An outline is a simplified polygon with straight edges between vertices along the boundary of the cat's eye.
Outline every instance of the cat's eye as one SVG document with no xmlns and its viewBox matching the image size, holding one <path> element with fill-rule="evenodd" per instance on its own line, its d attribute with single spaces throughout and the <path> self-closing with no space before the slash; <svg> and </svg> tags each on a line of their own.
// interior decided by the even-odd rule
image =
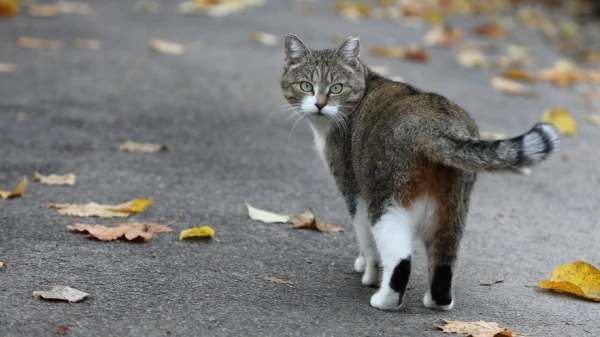
<svg viewBox="0 0 600 337">
<path fill-rule="evenodd" d="M 339 83 L 331 85 L 329 91 L 333 94 L 337 94 L 341 92 L 343 87 L 342 84 Z"/>
<path fill-rule="evenodd" d="M 301 82 L 300 85 L 301 90 L 305 92 L 312 92 L 313 88 L 312 84 L 308 82 L 304 81 L 305 82 Z"/>
</svg>

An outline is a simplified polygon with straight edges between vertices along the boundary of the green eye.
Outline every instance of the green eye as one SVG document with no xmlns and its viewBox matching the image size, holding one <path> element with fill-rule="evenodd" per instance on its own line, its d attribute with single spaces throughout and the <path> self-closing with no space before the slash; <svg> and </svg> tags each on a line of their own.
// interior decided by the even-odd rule
<svg viewBox="0 0 600 337">
<path fill-rule="evenodd" d="M 313 87 L 311 83 L 304 81 L 306 82 L 301 82 L 300 85 L 301 90 L 305 92 L 311 92 L 313 89 Z"/>
<path fill-rule="evenodd" d="M 332 85 L 329 90 L 331 94 L 337 94 L 341 92 L 343 87 L 342 84 L 338 83 Z"/>
</svg>

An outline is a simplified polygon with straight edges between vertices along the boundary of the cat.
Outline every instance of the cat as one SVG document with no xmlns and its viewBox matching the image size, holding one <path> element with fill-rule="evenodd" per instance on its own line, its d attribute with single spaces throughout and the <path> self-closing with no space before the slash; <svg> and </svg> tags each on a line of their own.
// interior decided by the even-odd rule
<svg viewBox="0 0 600 337">
<path fill-rule="evenodd" d="M 453 270 L 469 207 L 470 196 L 478 171 L 514 172 L 541 162 L 557 149 L 559 142 L 558 132 L 552 124 L 539 123 L 523 135 L 506 140 L 481 140 L 476 124 L 465 110 L 441 95 L 425 92 L 404 83 L 389 80 L 370 70 L 359 58 L 360 42 L 358 37 L 350 36 L 336 50 L 311 50 L 295 35 L 287 34 L 284 45 L 285 57 L 281 86 L 284 97 L 296 111 L 306 117 L 312 129 L 317 150 L 328 166 L 349 210 L 359 243 L 360 253 L 354 264 L 355 272 L 363 272 L 362 283 L 371 286 L 379 285 L 379 289 L 370 299 L 371 306 L 383 310 L 398 310 L 402 305 L 410 275 L 413 235 L 424 241 L 428 260 L 429 286 L 422 302 L 428 309 L 451 310 L 454 304 L 452 289 Z"/>
</svg>

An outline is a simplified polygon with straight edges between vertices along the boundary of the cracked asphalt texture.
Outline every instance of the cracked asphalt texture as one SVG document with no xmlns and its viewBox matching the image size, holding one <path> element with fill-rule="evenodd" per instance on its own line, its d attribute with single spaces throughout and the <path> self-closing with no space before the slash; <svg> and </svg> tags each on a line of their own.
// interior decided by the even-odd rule
<svg viewBox="0 0 600 337">
<path fill-rule="evenodd" d="M 380 312 L 367 304 L 376 289 L 363 286 L 351 268 L 358 248 L 342 199 L 313 148 L 311 131 L 303 120 L 291 133 L 291 122 L 282 127 L 286 117 L 266 118 L 284 104 L 278 84 L 283 58 L 282 46 L 266 47 L 249 41 L 249 32 L 296 33 L 312 48 L 334 47 L 329 36 L 359 34 L 364 48 L 394 42 L 403 45 L 421 41 L 426 28 L 403 27 L 386 21 L 347 22 L 335 15 L 327 2 L 318 4 L 317 16 L 302 17 L 292 11 L 290 1 L 271 1 L 244 14 L 218 18 L 179 15 L 175 12 L 176 2 L 163 2 L 159 14 L 135 12 L 133 1 L 109 0 L 93 2 L 98 16 L 64 16 L 49 20 L 23 16 L 0 21 L 0 62 L 16 62 L 17 72 L 0 74 L 0 187 L 10 190 L 23 175 L 76 172 L 78 179 L 75 187 L 53 187 L 32 182 L 23 197 L 0 201 L 0 260 L 9 264 L 0 273 L 0 336 L 52 336 L 57 325 L 69 326 L 69 336 L 441 336 L 431 323 L 444 319 L 493 321 L 522 334 L 537 332 L 537 336 L 596 336 L 599 326 L 600 304 L 524 287 L 548 278 L 557 265 L 580 259 L 600 266 L 599 183 L 589 178 L 599 174 L 600 130 L 581 121 L 589 111 L 577 90 L 557 88 L 547 83 L 535 84 L 536 98 L 506 97 L 490 88 L 491 72 L 464 68 L 456 63 L 454 50 L 431 49 L 430 64 L 378 59 L 363 52 L 363 60 L 371 66 L 383 65 L 417 87 L 445 95 L 469 110 L 483 131 L 503 132 L 511 136 L 523 133 L 539 120 L 541 112 L 552 105 L 568 108 L 580 124 L 579 136 L 564 139 L 559 152 L 537 167 L 531 175 L 483 174 L 476 185 L 455 278 L 455 309 L 450 312 L 429 311 L 421 304 L 427 280 L 423 248 L 418 244 L 404 307 L 398 312 Z M 158 202 L 128 220 L 172 223 L 173 231 L 144 244 L 93 241 L 64 228 L 73 220 L 43 206 L 46 201 L 65 203 L 120 203 L 135 198 L 153 198 Z M 327 234 L 249 221 L 244 203 L 288 215 L 312 207 L 320 220 L 343 223 L 346 234 Z M 537 32 L 513 28 L 509 42 L 529 45 L 542 66 L 549 66 L 560 57 Z M 71 304 L 33 299 L 30 293 L 61 283 L 91 294 L 83 303 Z M 148 50 L 148 39 L 155 37 L 184 43 L 200 41 L 201 45 L 182 56 L 161 55 Z M 205 224 L 213 225 L 221 242 L 179 242 L 179 230 Z M 153 155 L 117 152 L 117 145 L 125 139 L 166 144 L 170 150 Z M 60 51 L 18 49 L 15 41 L 21 35 L 58 39 L 64 44 Z M 101 51 L 76 50 L 70 45 L 73 38 L 99 39 L 104 45 Z M 263 281 L 261 274 L 295 282 L 295 288 Z M 467 29 L 483 19 L 454 20 L 457 25 Z M 117 224 L 115 219 L 77 219 L 87 223 Z M 505 281 L 487 288 L 479 283 L 501 278 Z M 516 216 L 502 219 L 497 213 L 510 213 Z M 492 42 L 501 48 L 508 42 Z"/>
</svg>

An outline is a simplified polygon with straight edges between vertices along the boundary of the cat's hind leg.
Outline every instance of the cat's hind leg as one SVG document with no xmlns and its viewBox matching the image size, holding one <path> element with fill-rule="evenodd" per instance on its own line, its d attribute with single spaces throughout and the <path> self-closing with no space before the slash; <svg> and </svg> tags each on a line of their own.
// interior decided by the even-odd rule
<svg viewBox="0 0 600 337">
<path fill-rule="evenodd" d="M 372 296 L 370 302 L 371 306 L 383 310 L 398 310 L 402 305 L 403 299 L 409 279 L 411 268 L 412 243 L 414 223 L 415 222 L 413 214 L 398 205 L 393 205 L 387 209 L 383 215 L 373 225 L 372 230 L 380 255 L 380 261 L 383 268 L 383 275 L 379 290 Z"/>
<path fill-rule="evenodd" d="M 362 199 L 359 199 L 356 205 L 356 210 L 353 218 L 353 222 L 356 232 L 360 249 L 359 255 L 355 261 L 354 266 L 355 271 L 363 273 L 362 282 L 363 284 L 371 286 L 376 285 L 379 281 L 378 254 L 374 238 L 371 232 L 371 226 L 368 218 L 366 205 Z"/>
</svg>

